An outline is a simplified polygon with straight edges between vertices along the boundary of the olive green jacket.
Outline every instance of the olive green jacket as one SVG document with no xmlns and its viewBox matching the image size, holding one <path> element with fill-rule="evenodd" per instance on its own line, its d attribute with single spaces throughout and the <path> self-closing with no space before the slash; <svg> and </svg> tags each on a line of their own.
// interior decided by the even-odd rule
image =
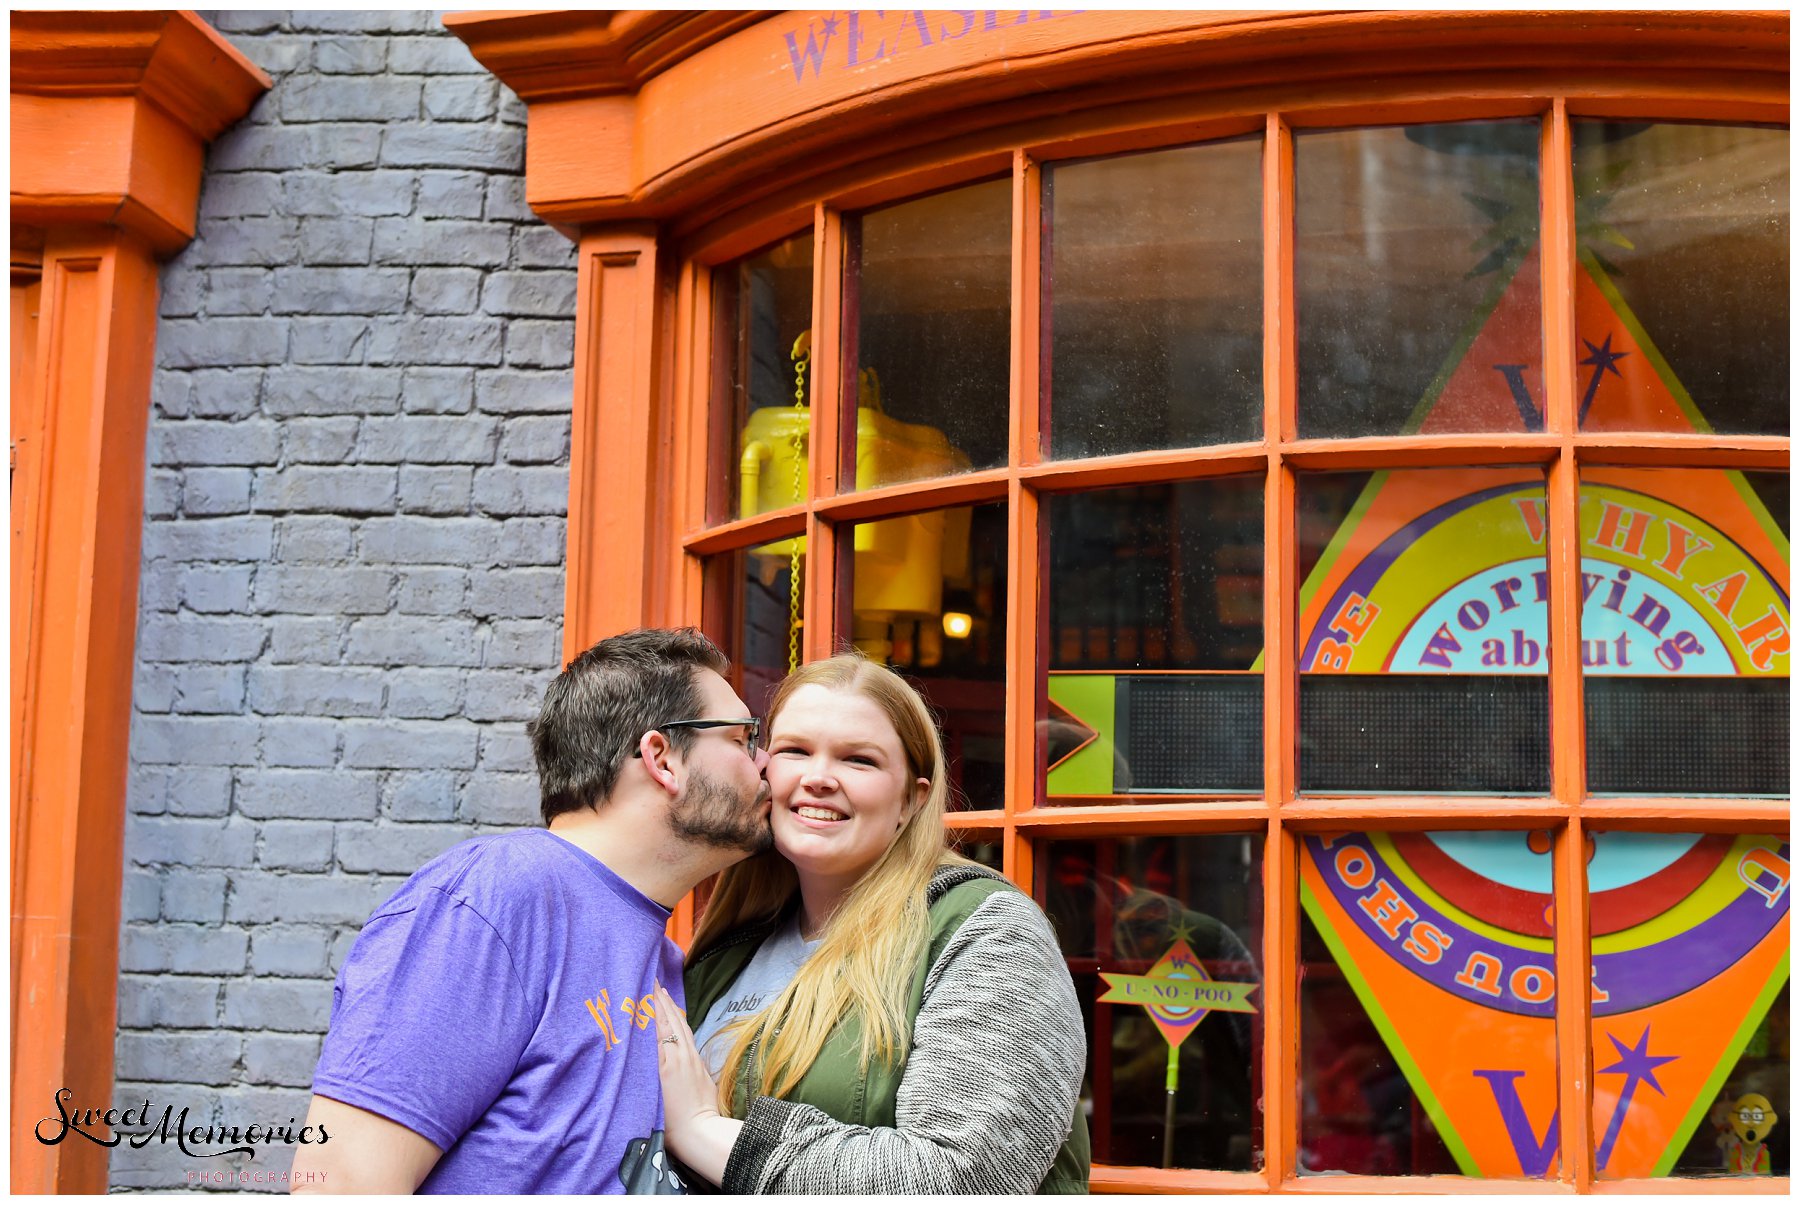
<svg viewBox="0 0 1800 1205">
<path fill-rule="evenodd" d="M 860 1069 L 861 1024 L 849 1016 L 834 1030 L 811 1068 L 786 1099 L 750 1098 L 748 1068 L 737 1086 L 737 1112 L 746 1124 L 729 1158 L 721 1188 L 728 1192 L 898 1193 L 1087 1192 L 1090 1157 L 1087 1124 L 1078 1101 L 1087 1047 L 1078 1002 L 1051 928 L 1035 904 L 1004 879 L 978 867 L 956 866 L 938 869 L 928 889 L 930 937 L 912 978 L 908 1008 L 914 1023 L 911 1047 L 900 1063 Z M 697 1029 L 767 937 L 786 919 L 784 915 L 733 933 L 692 957 L 684 979 L 690 1024 Z"/>
</svg>

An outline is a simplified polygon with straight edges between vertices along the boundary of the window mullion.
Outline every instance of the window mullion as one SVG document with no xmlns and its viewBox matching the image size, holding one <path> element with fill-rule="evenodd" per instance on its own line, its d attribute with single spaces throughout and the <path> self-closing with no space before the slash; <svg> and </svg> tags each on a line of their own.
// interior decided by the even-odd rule
<svg viewBox="0 0 1800 1205">
<path fill-rule="evenodd" d="M 839 213 L 821 204 L 815 209 L 814 232 L 815 241 L 810 390 L 811 425 L 808 452 L 811 502 L 838 493 L 842 454 L 842 387 L 844 289 L 843 222 Z M 803 661 L 831 656 L 842 622 L 848 608 L 847 590 L 841 589 L 836 544 L 837 528 L 809 508 L 806 531 L 807 551 Z"/>
<path fill-rule="evenodd" d="M 1040 760 L 1036 718 L 1045 711 L 1042 665 L 1042 549 L 1038 494 L 1019 478 L 1019 468 L 1041 460 L 1042 401 L 1040 376 L 1042 323 L 1041 177 L 1038 166 L 1020 149 L 1013 159 L 1009 396 L 1008 569 L 1005 710 L 1006 773 L 1003 806 L 1008 819 L 1003 847 L 1003 872 L 1028 892 L 1033 890 L 1033 847 L 1011 818 L 1037 805 Z"/>
</svg>

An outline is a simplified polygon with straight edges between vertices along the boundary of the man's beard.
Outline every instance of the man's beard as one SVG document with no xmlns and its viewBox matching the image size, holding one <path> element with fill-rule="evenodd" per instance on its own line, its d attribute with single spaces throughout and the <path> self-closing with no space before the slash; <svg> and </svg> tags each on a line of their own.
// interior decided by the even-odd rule
<svg viewBox="0 0 1800 1205">
<path fill-rule="evenodd" d="M 751 855 L 762 852 L 772 845 L 772 830 L 768 820 L 761 812 L 761 805 L 768 795 L 768 786 L 764 782 L 754 801 L 747 804 L 739 794 L 716 780 L 697 770 L 690 773 L 686 789 L 670 811 L 670 824 L 675 836 L 717 848 L 741 850 Z"/>
</svg>

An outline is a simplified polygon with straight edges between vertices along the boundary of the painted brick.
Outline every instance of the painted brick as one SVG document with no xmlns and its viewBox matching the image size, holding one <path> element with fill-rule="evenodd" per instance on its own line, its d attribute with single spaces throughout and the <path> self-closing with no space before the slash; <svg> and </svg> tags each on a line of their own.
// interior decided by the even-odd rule
<svg viewBox="0 0 1800 1205">
<path fill-rule="evenodd" d="M 421 37 L 417 38 L 396 38 L 389 43 L 389 67 L 392 72 L 424 75 L 479 74 L 483 70 L 465 45 L 456 39 L 447 37 Z"/>
<path fill-rule="evenodd" d="M 378 905 L 386 900 L 397 884 L 386 880 L 349 878 L 339 875 L 301 874 L 249 870 L 235 874 L 227 914 L 233 924 L 264 924 L 272 922 L 361 925 Z M 316 1026 L 265 1026 L 284 1029 L 324 1028 L 323 1020 Z M 328 997 L 331 985 L 324 983 Z"/>
<path fill-rule="evenodd" d="M 180 576 L 180 586 L 183 603 L 192 611 L 204 613 L 240 613 L 248 610 L 252 569 L 246 565 L 195 565 L 182 569 Z"/>
<path fill-rule="evenodd" d="M 497 520 L 482 518 L 449 518 L 396 517 L 369 519 L 361 525 L 360 549 L 363 560 L 413 564 L 482 565 L 493 561 L 500 546 L 502 527 Z M 557 557 L 560 563 L 561 549 L 559 545 Z"/>
<path fill-rule="evenodd" d="M 427 314 L 470 314 L 478 303 L 481 273 L 477 270 L 464 268 L 421 268 L 413 273 L 410 298 L 411 307 L 417 312 Z M 469 376 L 471 391 L 473 378 Z"/>
<path fill-rule="evenodd" d="M 428 467 L 404 464 L 399 471 L 399 507 L 404 511 L 425 514 L 458 515 L 467 513 L 471 503 L 474 469 L 465 467 Z"/>
<path fill-rule="evenodd" d="M 287 12 L 280 10 L 230 10 L 209 13 L 209 21 L 221 32 L 249 33 L 264 33 L 281 28 L 287 18 Z M 231 39 L 234 45 L 244 41 L 253 46 L 264 40 Z"/>
<path fill-rule="evenodd" d="M 146 527 L 142 555 L 147 559 L 241 561 L 266 560 L 272 549 L 273 521 L 265 517 L 236 518 L 153 523 Z"/>
<path fill-rule="evenodd" d="M 463 122 L 487 121 L 496 115 L 498 81 L 476 76 L 430 79 L 425 81 L 423 96 L 424 117 L 432 121 Z"/>
<path fill-rule="evenodd" d="M 333 561 L 349 557 L 352 553 L 354 525 L 350 520 L 333 516 L 292 516 L 280 520 L 275 527 L 275 559 L 286 562 Z"/>
<path fill-rule="evenodd" d="M 304 314 L 308 315 L 397 313 L 404 308 L 409 286 L 409 273 L 403 269 L 291 267 L 277 269 L 274 274 L 273 312 L 280 314 Z"/>
<path fill-rule="evenodd" d="M 251 473 L 248 469 L 230 468 L 225 469 L 192 467 L 183 476 L 181 490 L 181 509 L 190 518 L 244 513 L 249 510 Z"/>
<path fill-rule="evenodd" d="M 261 723 L 261 748 L 263 764 L 276 767 L 328 767 L 335 764 L 338 744 L 338 726 L 331 719 L 282 718 L 266 719 Z"/>
<path fill-rule="evenodd" d="M 186 418 L 191 412 L 191 400 L 193 376 L 190 372 L 159 369 L 152 376 L 151 399 L 154 418 Z M 190 281 L 201 281 L 204 277 L 197 272 L 181 278 Z M 198 300 L 195 304 L 197 313 Z"/>
<path fill-rule="evenodd" d="M 310 566 L 270 565 L 258 571 L 254 592 L 255 607 L 259 610 L 291 613 L 337 615 L 386 613 L 390 608 L 392 574 L 384 569 L 373 567 L 340 567 L 324 574 Z"/>
<path fill-rule="evenodd" d="M 386 66 L 387 48 L 385 40 L 372 38 L 344 37 L 320 39 L 313 44 L 312 64 L 315 70 L 325 74 L 379 74 Z"/>
<path fill-rule="evenodd" d="M 476 371 L 472 368 L 408 367 L 404 371 L 403 397 L 405 410 L 409 413 L 453 414 L 468 413 L 473 407 Z"/>
<path fill-rule="evenodd" d="M 569 413 L 572 405 L 572 390 L 569 376 L 565 373 L 508 371 L 503 373 L 481 373 L 476 376 L 476 406 L 484 412 L 500 414 L 531 413 Z"/>
<path fill-rule="evenodd" d="M 352 625 L 345 659 L 354 664 L 393 666 L 474 666 L 480 664 L 481 644 L 475 621 L 467 617 L 434 617 L 394 614 L 355 620 Z"/>
<path fill-rule="evenodd" d="M 529 740 L 522 728 L 509 725 L 484 727 L 481 734 L 478 763 L 479 770 L 494 773 L 525 771 L 535 773 L 536 767 Z"/>
<path fill-rule="evenodd" d="M 401 719 L 441 719 L 457 714 L 461 709 L 465 671 L 456 670 L 402 669 L 388 673 L 387 711 L 390 716 Z"/>
<path fill-rule="evenodd" d="M 300 76 L 287 81 L 280 90 L 280 115 L 285 122 L 294 123 L 329 121 L 406 121 L 416 119 L 420 113 L 421 85 L 419 81 L 398 79 L 386 75 L 369 78 L 324 78 L 316 76 Z"/>
<path fill-rule="evenodd" d="M 161 888 L 160 876 L 157 872 L 132 869 L 123 873 L 121 883 L 121 913 L 123 922 L 154 921 L 160 918 Z"/>
<path fill-rule="evenodd" d="M 329 942 L 329 931 L 315 927 L 260 929 L 251 935 L 250 969 L 253 974 L 283 977 L 320 977 L 324 976 Z M 311 1058 L 316 1062 L 316 1049 Z M 307 1070 L 310 1076 L 311 1066 L 309 1062 Z"/>
<path fill-rule="evenodd" d="M 470 719 L 481 721 L 511 721 L 522 722 L 535 717 L 540 709 L 548 674 L 526 674 L 510 671 L 479 671 L 469 676 L 464 712 Z"/>
<path fill-rule="evenodd" d="M 183 867 L 179 872 L 168 876 L 162 891 L 162 916 L 164 920 L 215 924 L 223 924 L 227 879 L 224 873 L 197 871 Z"/>
<path fill-rule="evenodd" d="M 503 429 L 498 458 L 503 462 L 513 464 L 546 464 L 566 461 L 570 448 L 570 421 L 561 415 L 540 417 L 520 417 L 507 420 Z M 565 496 L 567 475 L 565 471 Z"/>
<path fill-rule="evenodd" d="M 223 984 L 218 979 L 132 975 L 127 973 L 119 978 L 119 1023 L 121 1027 L 133 1029 L 212 1029 L 217 1025 Z"/>
<path fill-rule="evenodd" d="M 245 266 L 272 268 L 293 261 L 299 225 L 296 219 L 283 215 L 269 217 L 231 219 L 209 223 L 185 254 L 190 265 L 208 267 Z M 164 364 L 174 363 L 159 336 L 158 355 Z M 233 360 L 212 362 L 255 362 L 241 355 Z"/>
<path fill-rule="evenodd" d="M 417 216 L 425 218 L 481 218 L 485 189 L 485 175 L 473 172 L 425 171 L 420 174 L 417 201 Z M 430 104 L 431 89 L 434 85 L 465 86 L 478 81 L 440 80 L 428 82 L 426 87 L 427 105 Z"/>
<path fill-rule="evenodd" d="M 250 667 L 248 675 L 248 701 L 251 709 L 260 714 L 293 714 L 338 717 L 379 715 L 382 711 L 387 677 L 380 671 L 316 665 L 292 666 L 257 666 Z"/>
<path fill-rule="evenodd" d="M 364 318 L 300 318 L 292 321 L 289 362 L 298 365 L 359 365 L 365 360 L 373 323 Z"/>
<path fill-rule="evenodd" d="M 429 821 L 448 821 L 454 817 L 456 800 L 456 782 L 451 774 L 440 772 L 398 773 L 389 776 L 388 801 L 384 810 L 389 819 L 406 822 Z"/>
<path fill-rule="evenodd" d="M 534 317 L 572 317 L 575 306 L 575 278 L 567 272 L 500 271 L 489 275 L 483 284 L 482 307 L 485 312 L 498 315 Z"/>
<path fill-rule="evenodd" d="M 253 660 L 260 654 L 266 642 L 266 629 L 254 619 L 168 618 L 158 615 L 148 619 L 139 632 L 139 656 L 152 661 L 181 661 L 236 662 Z"/>
<path fill-rule="evenodd" d="M 447 568 L 420 568 L 400 571 L 397 594 L 397 610 L 406 614 L 453 615 L 463 610 L 469 576 L 464 570 Z"/>
<path fill-rule="evenodd" d="M 288 332 L 282 324 L 254 318 L 220 318 L 216 319 L 165 321 L 159 325 L 157 350 L 160 362 L 165 368 L 198 368 L 224 364 L 261 365 L 280 363 L 288 352 Z"/>
<path fill-rule="evenodd" d="M 242 1040 L 236 1035 L 220 1032 L 197 1035 L 158 1034 L 128 1032 L 120 1035 L 117 1045 L 117 1069 L 120 1077 L 147 1082 L 173 1082 L 221 1085 L 231 1083 L 241 1051 Z"/>
<path fill-rule="evenodd" d="M 147 973 L 164 972 L 199 975 L 235 975 L 243 972 L 247 962 L 248 935 L 242 929 L 163 924 L 155 926 L 126 925 L 121 934 L 120 965 L 122 971 Z"/>
<path fill-rule="evenodd" d="M 527 203 L 523 176 L 515 175 L 491 175 L 486 180 L 486 202 L 484 216 L 490 222 L 532 223 L 537 220 Z"/>
<path fill-rule="evenodd" d="M 189 273 L 171 274 L 171 278 L 161 289 L 158 299 L 158 314 L 160 318 L 194 317 L 200 313 L 206 293 L 207 278 L 203 273 Z M 153 385 L 153 402 L 155 397 Z"/>
<path fill-rule="evenodd" d="M 559 569 L 520 569 L 479 570 L 472 574 L 468 607 L 472 614 L 483 618 L 537 619 L 561 616 L 564 600 L 564 575 Z"/>
<path fill-rule="evenodd" d="M 272 272 L 263 268 L 218 268 L 209 273 L 206 309 L 208 317 L 262 315 L 268 310 L 272 294 Z"/>
<path fill-rule="evenodd" d="M 312 511 L 345 514 L 367 514 L 392 513 L 396 498 L 396 472 L 392 468 L 303 466 L 257 470 L 253 494 L 257 510 L 267 512 Z"/>
<path fill-rule="evenodd" d="M 257 819 L 285 818 L 346 820 L 375 818 L 378 808 L 378 781 L 375 775 L 338 770 L 305 770 L 261 769 L 239 772 L 235 804 L 242 815 Z"/>
<path fill-rule="evenodd" d="M 127 819 L 127 850 L 130 861 L 138 865 L 170 865 L 183 868 L 202 867 L 247 867 L 254 861 L 255 827 L 239 817 L 223 820 L 132 816 Z M 165 893 L 171 886 L 165 881 Z"/>
<path fill-rule="evenodd" d="M 472 724 L 455 721 L 397 723 L 380 725 L 357 721 L 346 723 L 344 761 L 347 766 L 363 768 L 400 769 L 472 769 L 475 761 L 478 728 Z"/>
<path fill-rule="evenodd" d="M 517 231 L 514 265 L 523 268 L 573 268 L 576 260 L 576 245 L 552 227 L 544 225 L 527 225 Z"/>
<path fill-rule="evenodd" d="M 568 505 L 569 477 L 567 469 L 558 467 L 521 467 L 499 466 L 480 469 L 475 474 L 473 504 L 478 512 L 501 516 L 566 513 Z"/>
<path fill-rule="evenodd" d="M 430 10 L 323 10 L 298 12 L 292 15 L 292 24 L 295 29 L 333 33 L 409 33 L 436 29 L 435 17 Z"/>
<path fill-rule="evenodd" d="M 504 522 L 496 563 L 502 565 L 563 565 L 566 552 L 566 522 L 562 517 L 511 519 Z"/>
<path fill-rule="evenodd" d="M 335 618 L 276 617 L 270 626 L 269 659 L 274 664 L 312 663 L 327 664 L 337 661 L 346 623 Z"/>
<path fill-rule="evenodd" d="M 257 864 L 260 868 L 311 871 L 324 871 L 331 868 L 335 834 L 331 825 L 320 820 L 270 820 L 260 826 Z"/>
<path fill-rule="evenodd" d="M 298 237 L 300 262 L 308 265 L 329 266 L 355 266 L 368 264 L 372 257 L 374 221 L 366 217 L 309 217 L 302 220 Z"/>
<path fill-rule="evenodd" d="M 321 1035 L 251 1034 L 244 1039 L 243 1061 L 247 1082 L 310 1088 L 323 1039 Z"/>
<path fill-rule="evenodd" d="M 226 766 L 180 765 L 167 770 L 167 809 L 172 816 L 223 818 L 228 813 L 233 795 L 233 770 Z"/>
<path fill-rule="evenodd" d="M 161 713 L 170 711 L 174 707 L 175 691 L 175 670 L 169 666 L 153 664 L 139 664 L 134 671 L 132 697 L 133 706 L 136 711 L 148 713 Z"/>
<path fill-rule="evenodd" d="M 245 687 L 245 669 L 241 666 L 202 666 L 186 666 L 177 671 L 174 712 L 187 714 L 238 715 L 243 708 Z"/>
<path fill-rule="evenodd" d="M 524 774 L 492 774 L 479 772 L 471 776 L 464 790 L 464 803 L 461 818 L 472 823 L 524 827 L 541 823 L 541 803 L 536 776 Z"/>
<path fill-rule="evenodd" d="M 402 379 L 399 370 L 388 368 L 318 368 L 295 366 L 284 366 L 269 371 L 265 390 L 264 409 L 276 416 L 392 414 L 398 411 Z"/>
<path fill-rule="evenodd" d="M 191 417 L 232 419 L 248 417 L 256 414 L 261 398 L 265 371 L 251 366 L 196 370 L 189 374 L 192 385 L 190 411 Z"/>
<path fill-rule="evenodd" d="M 276 173 L 254 172 L 235 172 L 231 173 L 210 173 L 205 176 L 199 206 L 199 218 L 206 224 L 218 219 L 273 215 L 279 212 L 282 189 L 282 178 Z"/>
<path fill-rule="evenodd" d="M 147 765 L 202 765 L 219 766 L 252 764 L 256 760 L 259 735 L 254 721 L 236 717 L 180 717 L 138 716 L 133 725 L 130 750 L 134 762 Z"/>
<path fill-rule="evenodd" d="M 351 873 L 372 872 L 410 875 L 432 859 L 472 835 L 466 826 L 423 824 L 375 825 L 340 825 L 337 838 L 337 858 L 343 869 Z"/>
<path fill-rule="evenodd" d="M 225 992 L 224 1020 L 226 1026 L 237 1029 L 316 1033 L 322 1032 L 328 1024 L 333 984 L 324 980 L 228 982 Z"/>
<path fill-rule="evenodd" d="M 438 220 L 425 222 L 396 218 L 376 219 L 373 254 L 376 262 L 411 267 L 439 265 L 496 268 L 506 264 L 511 244 L 510 229 L 476 221 Z M 468 165 L 458 162 L 446 166 L 463 167 Z"/>
<path fill-rule="evenodd" d="M 521 320 L 509 323 L 506 334 L 505 361 L 508 366 L 522 368 L 569 368 L 573 362 L 574 326 L 570 320 Z"/>
<path fill-rule="evenodd" d="M 359 456 L 364 462 L 426 464 L 488 464 L 493 461 L 498 441 L 499 424 L 489 417 L 468 417 L 407 416 L 396 418 L 370 418 L 364 422 Z"/>
<path fill-rule="evenodd" d="M 292 419 L 283 424 L 283 458 L 288 465 L 312 463 L 336 464 L 349 458 L 359 429 L 359 420 L 351 415 L 334 418 L 312 419 Z"/>
<path fill-rule="evenodd" d="M 523 621 L 501 620 L 493 624 L 490 631 L 484 664 L 490 668 L 519 668 L 540 669 L 559 666 L 560 624 L 554 621 Z"/>
<path fill-rule="evenodd" d="M 503 323 L 492 318 L 447 316 L 376 319 L 372 324 L 366 351 L 369 364 L 408 365 L 414 364 L 491 366 L 499 364 L 502 357 Z"/>
<path fill-rule="evenodd" d="M 273 464 L 278 457 L 279 429 L 275 423 L 261 420 L 230 422 L 189 420 L 158 425 L 153 434 L 152 462 L 165 465 L 201 465 L 208 466 Z"/>
<path fill-rule="evenodd" d="M 169 612 L 178 610 L 181 605 L 179 573 L 176 564 L 167 560 L 143 560 L 140 578 L 140 622 L 148 612 Z M 162 525 L 152 523 L 146 530 L 153 530 Z"/>
</svg>

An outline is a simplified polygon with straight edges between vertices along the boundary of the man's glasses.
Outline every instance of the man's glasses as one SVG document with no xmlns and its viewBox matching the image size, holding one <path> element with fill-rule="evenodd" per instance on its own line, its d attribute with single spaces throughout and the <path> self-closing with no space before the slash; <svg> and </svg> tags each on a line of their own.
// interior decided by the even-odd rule
<svg viewBox="0 0 1800 1205">
<path fill-rule="evenodd" d="M 753 717 L 736 719 L 695 719 L 672 721 L 656 725 L 654 730 L 673 728 L 689 728 L 699 730 L 728 727 L 741 727 L 745 729 L 746 738 L 743 747 L 747 755 L 754 759 L 758 748 L 760 733 L 760 720 Z M 639 749 L 632 752 L 633 758 L 641 755 Z"/>
</svg>

